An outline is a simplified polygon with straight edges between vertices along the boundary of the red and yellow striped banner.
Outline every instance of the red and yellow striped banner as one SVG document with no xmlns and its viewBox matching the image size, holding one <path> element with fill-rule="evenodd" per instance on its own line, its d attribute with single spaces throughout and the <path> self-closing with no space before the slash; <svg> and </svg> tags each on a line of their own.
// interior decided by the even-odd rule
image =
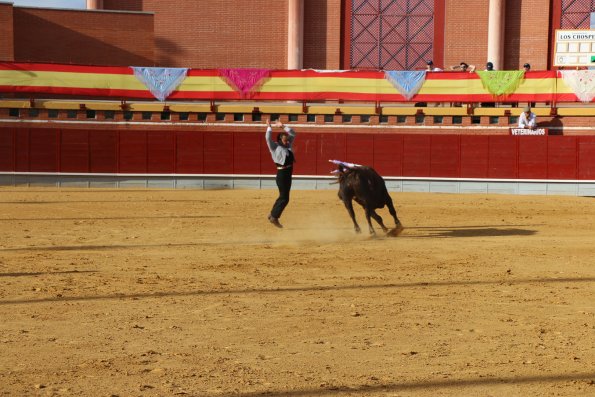
<svg viewBox="0 0 595 397">
<path fill-rule="evenodd" d="M 513 102 L 581 102 L 555 71 L 538 71 L 526 73 L 519 86 L 512 94 L 495 98 L 484 86 L 476 73 L 454 72 L 429 72 L 419 91 L 409 101 L 386 79 L 383 71 L 321 71 L 313 70 L 283 71 L 279 70 L 272 73 L 249 100 L 281 101 L 285 100 L 308 101 L 336 100 L 378 102 L 488 102 L 494 101 Z M 112 67 L 0 62 L 0 93 L 61 95 L 129 99 L 155 99 L 147 87 L 135 77 L 130 67 Z M 186 78 L 170 96 L 167 100 L 242 100 L 241 94 L 227 84 L 216 69 L 208 70 L 190 69 Z"/>
<path fill-rule="evenodd" d="M 47 94 L 82 96 L 111 97 L 126 98 L 154 98 L 146 86 L 135 77 L 131 68 L 125 67 L 79 66 L 72 65 L 21 63 L 0 63 L 0 92 Z"/>
</svg>

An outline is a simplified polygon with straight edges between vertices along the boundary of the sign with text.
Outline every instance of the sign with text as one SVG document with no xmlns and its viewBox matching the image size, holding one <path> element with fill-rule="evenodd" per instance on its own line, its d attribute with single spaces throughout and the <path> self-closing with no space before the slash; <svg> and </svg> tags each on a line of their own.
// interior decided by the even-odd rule
<svg viewBox="0 0 595 397">
<path fill-rule="evenodd" d="M 513 135 L 548 135 L 548 129 L 546 128 L 537 128 L 533 129 L 523 128 L 510 128 L 510 134 Z"/>
<path fill-rule="evenodd" d="M 554 66 L 595 66 L 595 29 L 588 30 L 585 29 L 581 30 L 556 30 L 556 34 L 554 60 Z"/>
</svg>

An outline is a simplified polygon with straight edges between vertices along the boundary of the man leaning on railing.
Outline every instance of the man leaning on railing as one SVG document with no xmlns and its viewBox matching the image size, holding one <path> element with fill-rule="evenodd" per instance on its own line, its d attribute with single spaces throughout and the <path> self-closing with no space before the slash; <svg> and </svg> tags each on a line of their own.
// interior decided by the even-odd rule
<svg viewBox="0 0 595 397">
<path fill-rule="evenodd" d="M 537 126 L 535 113 L 531 112 L 531 108 L 528 106 L 523 109 L 523 113 L 520 114 L 518 126 L 520 128 L 524 128 L 535 129 Z"/>
</svg>

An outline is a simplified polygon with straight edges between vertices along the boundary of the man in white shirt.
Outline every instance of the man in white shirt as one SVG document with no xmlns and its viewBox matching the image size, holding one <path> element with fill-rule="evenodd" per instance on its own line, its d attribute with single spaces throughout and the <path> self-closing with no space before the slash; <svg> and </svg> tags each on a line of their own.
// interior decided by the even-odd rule
<svg viewBox="0 0 595 397">
<path fill-rule="evenodd" d="M 442 69 L 434 66 L 434 65 L 432 60 L 428 60 L 426 63 L 426 69 L 427 71 L 436 72 L 440 72 L 444 70 Z"/>
<path fill-rule="evenodd" d="M 518 127 L 520 128 L 524 128 L 535 129 L 537 126 L 535 113 L 531 112 L 531 108 L 527 106 L 523 110 L 519 118 L 519 122 Z"/>
</svg>

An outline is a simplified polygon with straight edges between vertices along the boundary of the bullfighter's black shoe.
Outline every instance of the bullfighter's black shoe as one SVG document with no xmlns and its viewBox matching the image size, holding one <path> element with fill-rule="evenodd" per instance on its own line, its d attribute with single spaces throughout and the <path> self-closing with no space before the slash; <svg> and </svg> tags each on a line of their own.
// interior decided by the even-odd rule
<svg viewBox="0 0 595 397">
<path fill-rule="evenodd" d="M 278 219 L 279 218 L 276 218 L 271 215 L 269 215 L 268 218 L 269 222 L 273 224 L 275 226 L 279 228 L 283 228 L 283 227 L 280 223 Z"/>
</svg>

